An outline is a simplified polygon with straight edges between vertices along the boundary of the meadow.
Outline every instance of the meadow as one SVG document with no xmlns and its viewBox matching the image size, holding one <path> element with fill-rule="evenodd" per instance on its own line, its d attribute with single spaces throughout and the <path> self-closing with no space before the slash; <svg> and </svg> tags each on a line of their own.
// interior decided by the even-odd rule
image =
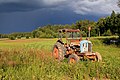
<svg viewBox="0 0 120 80">
<path fill-rule="evenodd" d="M 93 51 L 101 53 L 103 60 L 102 62 L 81 61 L 80 61 L 76 64 L 68 64 L 67 59 L 61 62 L 59 62 L 56 60 L 52 58 L 51 54 L 53 46 L 55 43 L 57 39 L 28 39 L 14 40 L 10 40 L 4 39 L 6 40 L 0 40 L 0 79 L 3 80 L 119 80 L 120 78 L 120 48 L 114 45 L 107 45 L 102 43 L 102 40 L 98 40 L 97 38 L 92 38 L 91 40 L 93 44 Z"/>
</svg>

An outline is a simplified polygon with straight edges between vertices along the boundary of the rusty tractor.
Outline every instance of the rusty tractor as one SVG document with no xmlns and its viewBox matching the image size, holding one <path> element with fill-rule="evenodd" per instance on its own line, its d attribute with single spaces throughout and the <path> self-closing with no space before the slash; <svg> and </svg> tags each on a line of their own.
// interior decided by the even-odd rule
<svg viewBox="0 0 120 80">
<path fill-rule="evenodd" d="M 87 40 L 89 39 L 83 40 L 82 39 L 82 38 L 80 34 L 80 30 L 78 29 L 61 29 L 57 32 L 59 33 L 59 38 L 56 43 L 55 43 L 53 48 L 52 55 L 54 58 L 59 60 L 60 61 L 65 60 L 63 59 L 68 58 L 68 63 L 76 63 L 80 60 L 84 60 L 99 61 L 97 62 L 102 61 L 102 57 L 101 57 L 100 53 L 96 52 L 93 52 L 92 49 L 92 45 L 91 41 Z"/>
</svg>

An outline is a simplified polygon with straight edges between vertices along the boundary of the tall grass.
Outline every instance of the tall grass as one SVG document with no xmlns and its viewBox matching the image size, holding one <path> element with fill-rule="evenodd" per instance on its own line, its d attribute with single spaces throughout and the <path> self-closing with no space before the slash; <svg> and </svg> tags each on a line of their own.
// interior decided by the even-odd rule
<svg viewBox="0 0 120 80">
<path fill-rule="evenodd" d="M 98 62 L 84 61 L 79 61 L 79 63 L 75 64 L 69 64 L 67 63 L 67 59 L 61 62 L 57 62 L 59 61 L 53 59 L 51 55 L 52 46 L 53 46 L 56 41 L 56 39 L 40 39 L 39 41 L 33 40 L 32 40 L 29 42 L 20 42 L 14 41 L 16 42 L 10 42 L 6 43 L 6 41 L 4 41 L 0 42 L 0 79 L 7 80 L 84 80 L 93 80 L 97 79 L 101 80 L 105 79 L 118 80 L 120 79 L 120 48 L 115 47 L 117 46 L 105 45 L 99 40 L 95 39 L 92 40 L 93 44 L 93 51 L 101 53 L 101 54 L 103 58 L 103 62 L 99 63 Z"/>
</svg>

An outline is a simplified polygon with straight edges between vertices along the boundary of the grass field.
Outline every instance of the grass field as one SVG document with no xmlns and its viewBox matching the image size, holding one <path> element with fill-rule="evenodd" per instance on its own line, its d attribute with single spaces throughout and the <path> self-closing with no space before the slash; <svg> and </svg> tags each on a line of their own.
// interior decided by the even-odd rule
<svg viewBox="0 0 120 80">
<path fill-rule="evenodd" d="M 114 45 L 107 45 L 103 44 L 100 40 L 92 38 L 93 47 L 93 51 L 101 53 L 101 54 L 103 58 L 103 62 L 97 63 L 99 62 L 83 61 L 79 61 L 79 63 L 75 64 L 69 64 L 67 63 L 67 59 L 61 62 L 59 62 L 53 59 L 51 55 L 52 48 L 57 39 L 31 39 L 13 40 L 0 40 L 0 79 L 3 80 L 97 80 L 119 80 L 120 78 L 120 48 L 119 48 Z"/>
</svg>

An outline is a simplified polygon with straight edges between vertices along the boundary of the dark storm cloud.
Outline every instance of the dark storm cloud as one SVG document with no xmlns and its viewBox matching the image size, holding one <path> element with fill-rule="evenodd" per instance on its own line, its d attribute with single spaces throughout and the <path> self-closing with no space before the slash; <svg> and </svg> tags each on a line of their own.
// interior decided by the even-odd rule
<svg viewBox="0 0 120 80">
<path fill-rule="evenodd" d="M 22 3 L 2 3 L 4 4 L 0 4 L 0 13 L 9 12 L 23 11 L 28 11 L 38 9 L 43 7 L 38 6 L 40 7 L 36 6 L 34 6 L 33 4 L 33 6 L 28 4 Z"/>
<path fill-rule="evenodd" d="M 53 1 L 47 0 L 5 0 L 7 1 L 3 0 L 1 1 L 0 2 L 0 13 L 14 12 L 19 11 L 30 11 L 39 9 L 48 8 L 54 8 L 58 7 L 66 2 L 64 1 L 66 0 L 51 0 Z"/>
</svg>

